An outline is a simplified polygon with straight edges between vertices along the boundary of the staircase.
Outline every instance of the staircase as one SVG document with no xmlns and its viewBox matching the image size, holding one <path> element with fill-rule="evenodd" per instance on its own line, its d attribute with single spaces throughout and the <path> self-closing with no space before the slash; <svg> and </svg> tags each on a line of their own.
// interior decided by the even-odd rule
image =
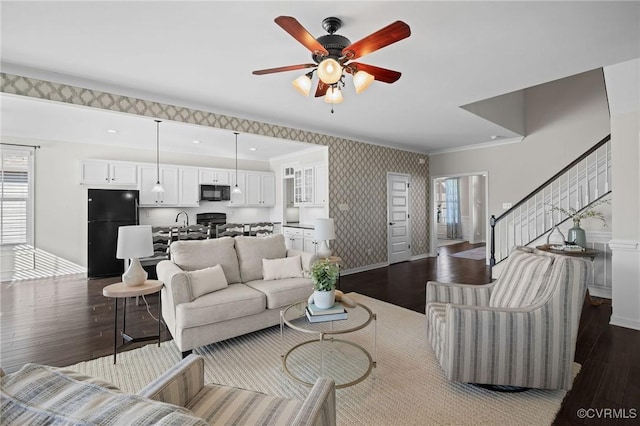
<svg viewBox="0 0 640 426">
<path fill-rule="evenodd" d="M 569 219 L 558 212 L 551 213 L 551 205 L 566 208 L 573 207 L 580 211 L 611 192 L 611 148 L 610 135 L 608 135 L 528 195 L 499 217 L 491 216 L 491 246 L 490 265 L 494 266 L 507 258 L 510 251 L 514 246 L 527 246 L 551 231 L 554 223 L 559 224 Z"/>
</svg>

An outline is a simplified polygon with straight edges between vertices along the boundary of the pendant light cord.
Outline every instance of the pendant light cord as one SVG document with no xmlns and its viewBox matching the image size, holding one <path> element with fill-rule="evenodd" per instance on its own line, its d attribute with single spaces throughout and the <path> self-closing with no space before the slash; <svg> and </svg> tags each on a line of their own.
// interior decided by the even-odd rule
<svg viewBox="0 0 640 426">
<path fill-rule="evenodd" d="M 235 186 L 237 189 L 238 185 L 238 156 L 237 152 L 238 146 L 237 144 L 238 140 L 238 132 L 234 132 L 235 136 L 235 165 L 236 173 Z"/>
<path fill-rule="evenodd" d="M 157 125 L 157 163 L 156 161 L 157 167 L 157 182 L 159 185 L 159 125 L 161 121 L 159 120 L 155 120 L 155 121 Z"/>
</svg>

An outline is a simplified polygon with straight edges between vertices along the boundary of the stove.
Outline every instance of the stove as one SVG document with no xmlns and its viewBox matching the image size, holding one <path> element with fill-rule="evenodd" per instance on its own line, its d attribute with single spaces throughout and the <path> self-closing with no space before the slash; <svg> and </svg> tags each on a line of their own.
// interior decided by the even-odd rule
<svg viewBox="0 0 640 426">
<path fill-rule="evenodd" d="M 226 223 L 227 217 L 226 213 L 197 213 L 196 218 L 196 223 L 199 225 L 204 225 L 208 226 L 215 231 L 216 225 L 221 225 Z"/>
</svg>

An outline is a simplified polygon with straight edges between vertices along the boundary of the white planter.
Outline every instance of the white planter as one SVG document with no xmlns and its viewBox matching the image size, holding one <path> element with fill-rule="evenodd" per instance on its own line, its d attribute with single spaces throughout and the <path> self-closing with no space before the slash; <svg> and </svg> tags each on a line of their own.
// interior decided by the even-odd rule
<svg viewBox="0 0 640 426">
<path fill-rule="evenodd" d="M 334 305 L 335 301 L 335 289 L 330 291 L 314 291 L 314 303 L 318 308 L 322 309 L 326 309 L 330 308 Z"/>
</svg>

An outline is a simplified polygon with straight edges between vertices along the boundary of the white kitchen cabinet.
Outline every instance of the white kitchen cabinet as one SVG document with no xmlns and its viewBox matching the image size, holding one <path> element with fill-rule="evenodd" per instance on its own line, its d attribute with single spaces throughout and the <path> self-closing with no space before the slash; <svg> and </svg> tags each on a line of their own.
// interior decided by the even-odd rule
<svg viewBox="0 0 640 426">
<path fill-rule="evenodd" d="M 308 253 L 317 254 L 317 243 L 314 238 L 314 230 L 310 229 L 303 229 L 303 251 Z"/>
<path fill-rule="evenodd" d="M 327 169 L 326 165 L 316 165 L 314 168 L 315 177 L 314 175 L 314 204 L 318 206 L 326 206 L 327 204 L 328 193 L 327 182 Z"/>
<path fill-rule="evenodd" d="M 302 251 L 304 251 L 304 234 L 303 229 L 299 228 L 286 227 L 282 227 L 282 232 L 285 238 L 285 244 L 288 249 L 292 249 Z"/>
<path fill-rule="evenodd" d="M 132 185 L 137 185 L 137 165 L 134 163 L 109 161 L 103 160 L 83 160 L 81 163 L 81 184 L 93 184 Z"/>
<path fill-rule="evenodd" d="M 170 206 L 170 207 L 177 206 L 179 202 L 179 175 L 177 167 L 164 166 L 160 166 L 159 173 L 159 178 L 160 182 L 164 188 L 164 192 L 155 193 L 151 190 L 157 181 L 156 170 L 156 166 L 150 165 L 139 167 L 139 173 L 140 205 L 148 207 L 155 206 L 159 207 Z"/>
<path fill-rule="evenodd" d="M 200 169 L 199 176 L 199 180 L 200 184 L 226 185 L 230 185 L 230 174 L 229 170 L 213 169 Z"/>
<path fill-rule="evenodd" d="M 182 207 L 189 207 L 187 206 L 195 207 L 199 206 L 199 176 L 198 169 L 192 168 L 179 168 L 179 199 L 178 204 Z"/>
<path fill-rule="evenodd" d="M 246 205 L 268 207 L 275 205 L 275 174 L 271 173 L 247 172 L 246 175 L 245 187 L 246 191 L 245 199 Z"/>
<path fill-rule="evenodd" d="M 325 165 L 310 165 L 294 170 L 294 206 L 325 206 L 327 198 L 327 185 L 326 183 L 327 169 Z"/>
<path fill-rule="evenodd" d="M 238 206 L 242 206 L 246 205 L 246 176 L 244 172 L 237 172 L 237 184 L 242 193 L 238 194 L 233 193 L 233 190 L 236 184 L 236 172 L 230 174 L 230 184 L 231 190 L 229 206 L 233 207 Z"/>
</svg>

